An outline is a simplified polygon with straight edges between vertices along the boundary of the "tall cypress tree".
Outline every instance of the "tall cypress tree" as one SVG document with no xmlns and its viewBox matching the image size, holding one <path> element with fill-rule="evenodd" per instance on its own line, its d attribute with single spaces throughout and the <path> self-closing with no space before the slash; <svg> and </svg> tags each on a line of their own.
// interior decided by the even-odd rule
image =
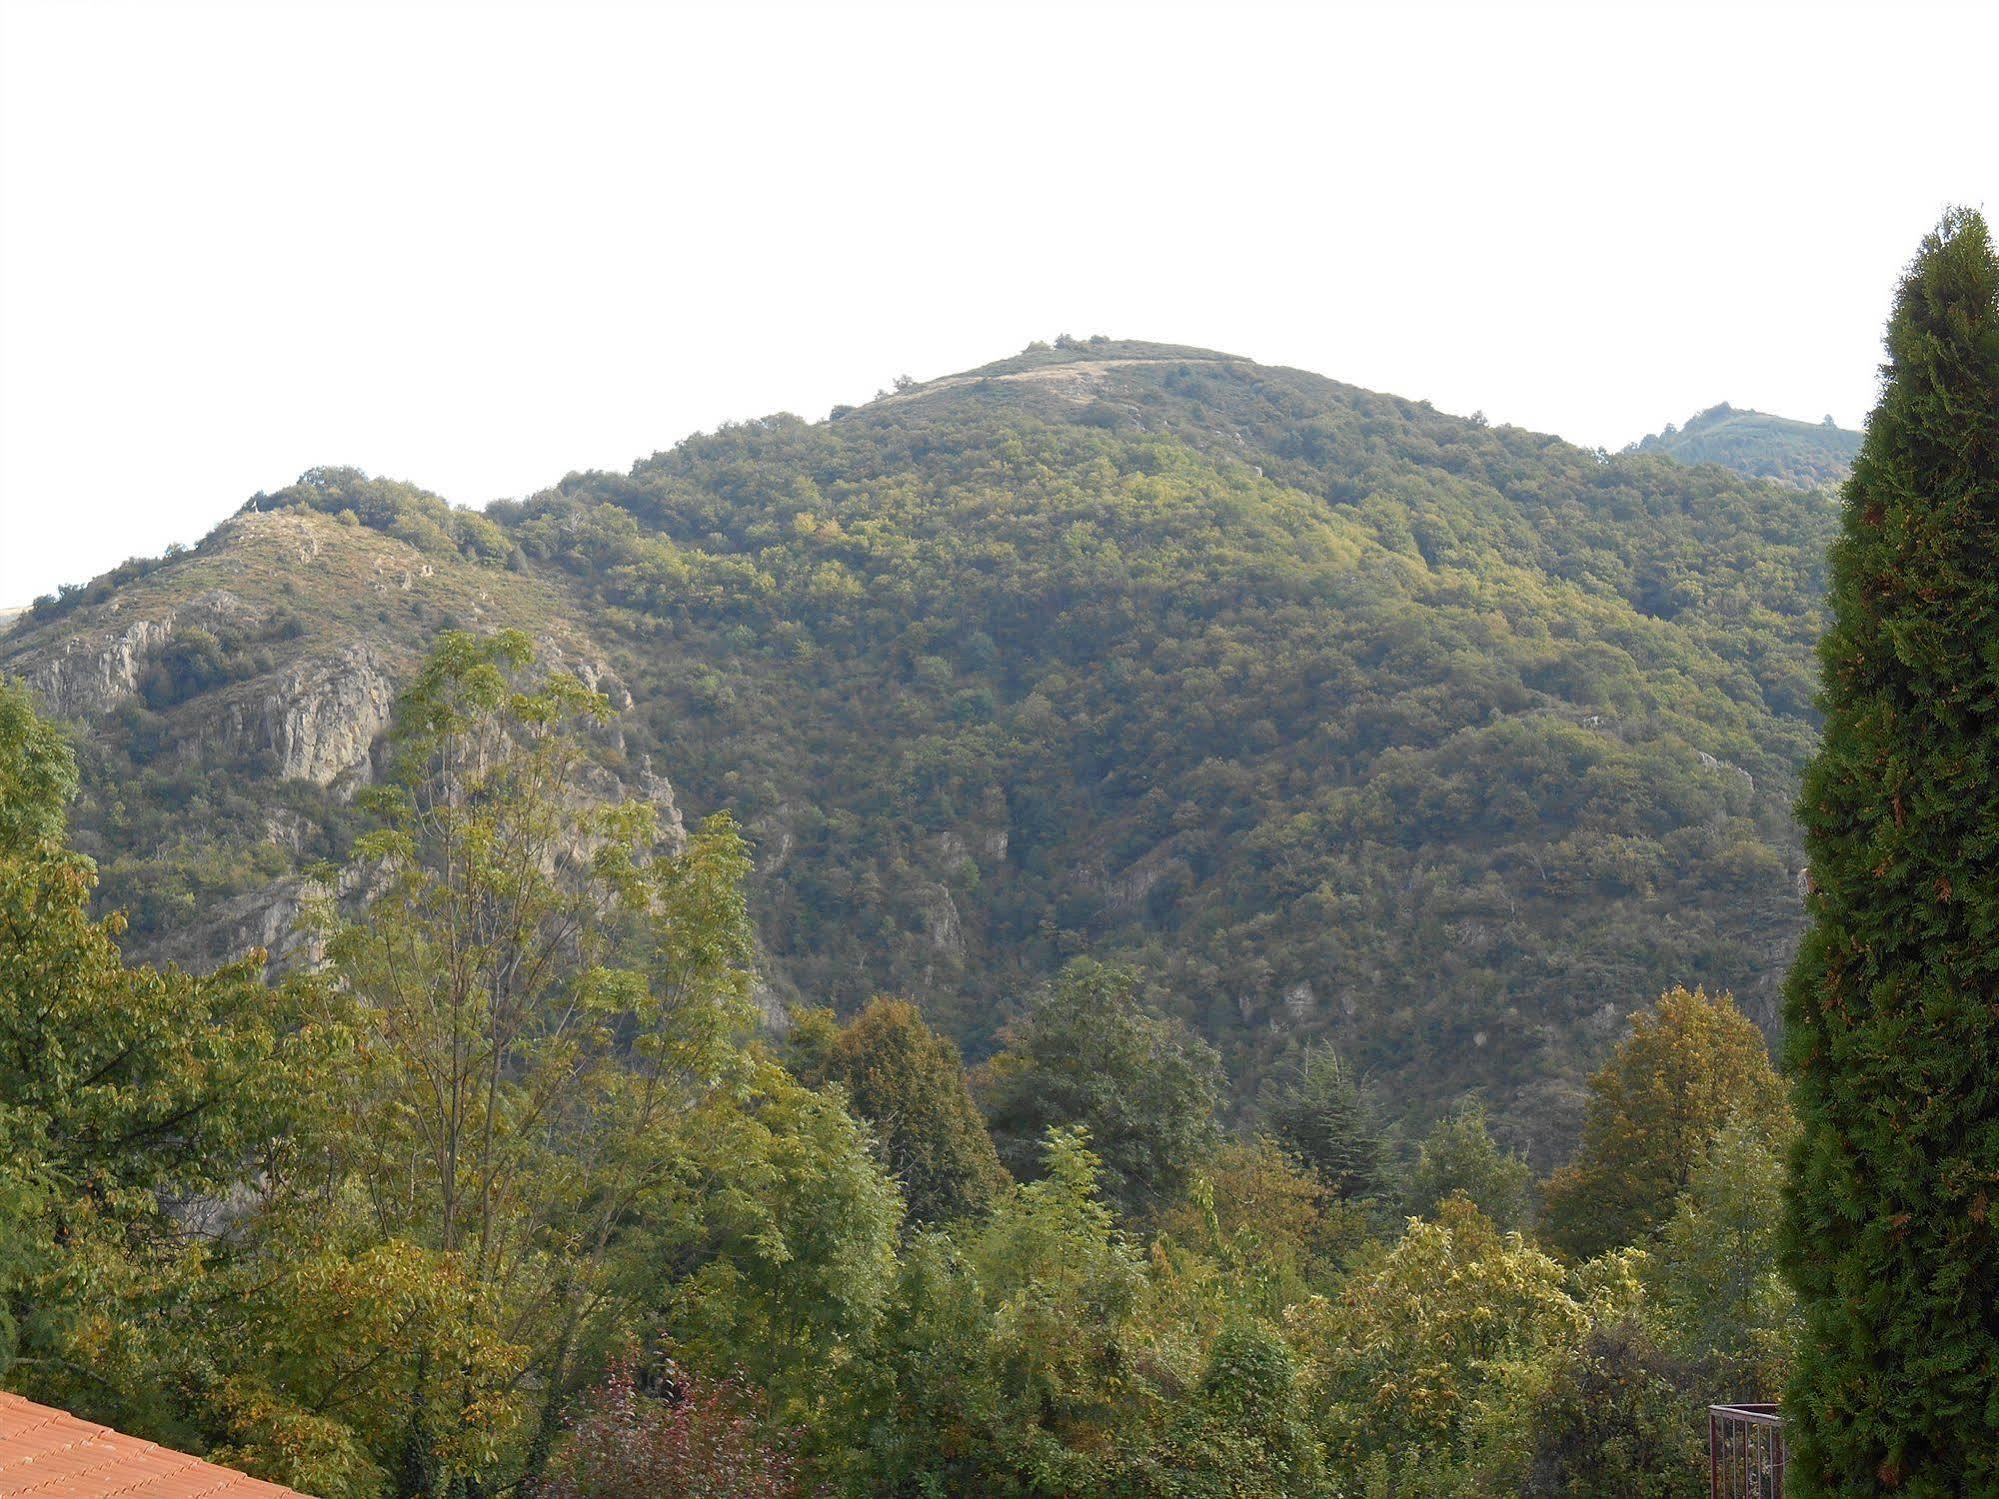
<svg viewBox="0 0 1999 1499">
<path fill-rule="evenodd" d="M 1831 625 L 1822 646 L 1824 742 L 1805 775 L 1801 806 L 1812 875 L 1809 928 L 1786 992 L 1787 1042 L 1802 1130 L 1789 1190 L 1786 1261 L 1807 1318 L 1806 1345 L 1786 1405 L 1793 1446 L 1792 1480 L 1799 1495 L 1967 1496 L 1999 1493 L 1999 262 L 1981 216 L 1955 210 L 1925 240 L 1901 283 L 1887 330 L 1883 391 L 1844 497 L 1844 525 L 1832 551 Z"/>
</svg>

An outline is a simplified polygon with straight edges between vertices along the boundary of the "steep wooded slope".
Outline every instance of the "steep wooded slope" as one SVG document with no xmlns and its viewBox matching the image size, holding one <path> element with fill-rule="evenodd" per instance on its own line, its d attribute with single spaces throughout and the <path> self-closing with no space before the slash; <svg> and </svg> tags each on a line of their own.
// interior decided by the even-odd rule
<svg viewBox="0 0 1999 1499">
<path fill-rule="evenodd" d="M 324 475 L 272 497 L 199 549 L 8 636 L 0 666 L 42 681 L 74 632 L 97 660 L 125 621 L 202 608 L 215 567 L 279 524 L 334 536 L 356 583 L 326 591 L 327 554 L 275 547 L 227 587 L 267 631 L 291 588 L 313 661 L 373 650 L 390 681 L 438 626 L 528 621 L 635 700 L 611 754 L 626 773 L 669 771 L 690 813 L 732 807 L 759 841 L 758 910 L 776 978 L 793 992 L 852 1006 L 879 989 L 907 992 L 978 1050 L 1030 985 L 1082 950 L 1134 958 L 1173 1005 L 1222 1045 L 1245 1093 L 1305 1037 L 1331 1035 L 1415 1113 L 1483 1088 L 1508 1132 L 1548 1158 L 1570 1137 L 1579 1080 L 1631 1009 L 1674 981 L 1732 987 L 1766 1020 L 1798 923 L 1795 774 L 1814 732 L 1808 700 L 1830 514 L 1822 498 L 1645 455 L 1615 457 L 1205 350 L 1095 341 L 1029 352 L 811 423 L 785 416 L 724 428 L 614 474 L 576 474 L 533 500 L 466 517 L 405 490 L 369 509 L 358 475 Z M 340 777 L 300 776 L 273 738 L 201 731 L 287 668 L 161 689 L 152 707 L 140 683 L 167 646 L 134 640 L 130 685 L 111 707 L 53 696 L 59 708 L 124 737 L 98 764 L 81 824 L 113 871 L 109 895 L 138 904 L 173 883 L 174 910 L 141 913 L 140 930 L 164 945 L 209 905 L 346 836 Z M 233 815 L 193 854 L 163 800 L 196 781 Z M 304 819 L 296 840 L 259 833 L 269 807 Z M 418 569 L 405 593 L 388 546 Z"/>
</svg>

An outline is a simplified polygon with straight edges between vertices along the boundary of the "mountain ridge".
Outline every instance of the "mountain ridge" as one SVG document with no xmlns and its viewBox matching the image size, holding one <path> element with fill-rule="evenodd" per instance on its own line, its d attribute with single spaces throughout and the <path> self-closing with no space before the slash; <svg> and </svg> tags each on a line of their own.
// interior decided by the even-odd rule
<svg viewBox="0 0 1999 1499">
<path fill-rule="evenodd" d="M 78 841 L 105 867 L 105 901 L 132 906 L 137 947 L 201 962 L 281 922 L 280 901 L 203 946 L 201 915 L 259 898 L 345 844 L 394 684 L 439 629 L 523 624 L 630 708 L 601 749 L 606 774 L 634 782 L 662 771 L 691 815 L 734 809 L 760 845 L 755 898 L 777 993 L 854 1007 L 872 991 L 909 992 L 978 1055 L 1033 984 L 1084 950 L 1137 962 L 1160 1003 L 1223 1045 L 1244 1101 L 1307 1038 L 1332 1037 L 1376 1076 L 1395 1111 L 1422 1118 L 1469 1090 L 1489 1096 L 1508 1135 L 1549 1159 L 1570 1135 L 1583 1075 L 1628 1013 L 1677 980 L 1736 988 L 1765 1025 L 1800 910 L 1789 792 L 1807 745 L 1827 508 L 1810 496 L 1642 453 L 1612 457 L 1330 380 L 1183 346 L 1067 339 L 809 422 L 778 415 L 699 434 L 617 473 L 574 473 L 536 496 L 471 512 L 353 470 L 314 470 L 180 555 L 123 569 L 36 611 L 0 644 L 0 664 L 91 731 Z M 238 610 L 202 605 L 226 581 Z"/>
</svg>

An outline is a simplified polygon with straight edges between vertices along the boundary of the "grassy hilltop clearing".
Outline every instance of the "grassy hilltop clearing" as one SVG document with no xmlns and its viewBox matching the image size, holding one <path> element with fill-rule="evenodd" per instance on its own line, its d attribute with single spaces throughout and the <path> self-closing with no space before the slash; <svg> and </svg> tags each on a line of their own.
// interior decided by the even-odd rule
<svg viewBox="0 0 1999 1499">
<path fill-rule="evenodd" d="M 191 550 L 127 567 L 39 606 L 0 642 L 0 665 L 73 725 L 85 772 L 74 836 L 103 869 L 102 904 L 131 911 L 131 950 L 211 964 L 252 943 L 282 948 L 305 864 L 341 853 L 362 823 L 351 793 L 373 775 L 393 696 L 439 631 L 521 626 L 626 709 L 592 750 L 604 776 L 689 816 L 731 809 L 756 847 L 752 900 L 772 992 L 853 1012 L 875 993 L 904 994 L 978 1058 L 1032 989 L 1079 954 L 1134 962 L 1157 1002 L 1215 1043 L 1242 1098 L 1314 1038 L 1331 1038 L 1412 1127 L 1479 1091 L 1501 1135 L 1549 1162 L 1575 1137 L 1584 1080 L 1636 1009 L 1672 982 L 1730 990 L 1766 1026 L 1800 922 L 1797 773 L 1815 737 L 1812 660 L 1834 513 L 1821 495 L 1643 451 L 1614 456 L 1211 350 L 1068 338 L 810 422 L 786 414 L 724 427 L 613 473 L 574 473 L 541 494 L 474 513 L 352 470 L 322 470 L 252 503 Z"/>
</svg>

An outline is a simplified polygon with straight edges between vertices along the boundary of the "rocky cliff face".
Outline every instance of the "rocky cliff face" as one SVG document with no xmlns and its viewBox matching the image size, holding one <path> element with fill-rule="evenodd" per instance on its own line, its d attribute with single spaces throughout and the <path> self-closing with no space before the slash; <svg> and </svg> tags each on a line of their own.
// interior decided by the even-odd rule
<svg viewBox="0 0 1999 1499">
<path fill-rule="evenodd" d="M 330 658 L 308 657 L 256 685 L 257 689 L 226 705 L 216 738 L 217 748 L 230 755 L 263 751 L 273 756 L 276 778 L 304 780 L 325 788 L 345 779 L 367 780 L 372 746 L 388 726 L 397 690 L 393 664 L 378 647 L 364 641 L 349 645 Z"/>
<path fill-rule="evenodd" d="M 91 717 L 106 711 L 137 691 L 138 671 L 145 658 L 171 636 L 173 622 L 171 618 L 135 621 L 121 633 L 102 643 L 73 637 L 57 655 L 43 663 L 28 680 L 54 712 L 69 718 Z"/>
<path fill-rule="evenodd" d="M 140 613 L 125 608 L 123 599 L 114 599 L 100 614 L 78 623 L 74 630 L 57 630 L 48 646 L 38 651 L 24 642 L 34 622 L 10 643 L 17 659 L 10 669 L 20 670 L 52 712 L 69 719 L 91 719 L 105 714 L 139 692 L 141 674 L 150 660 L 172 639 L 177 628 L 192 625 L 209 627 L 242 617 L 245 611 L 240 598 L 219 588 L 182 602 Z"/>
<path fill-rule="evenodd" d="M 288 971 L 311 968 L 320 958 L 320 945 L 301 925 L 301 917 L 317 889 L 308 878 L 289 875 L 211 906 L 199 921 L 161 931 L 147 945 L 144 955 L 150 961 L 175 964 L 194 971 L 205 971 L 258 950 L 266 954 L 266 971 L 272 978 Z"/>
<path fill-rule="evenodd" d="M 441 629 L 525 627 L 537 637 L 542 661 L 605 692 L 619 710 L 633 705 L 590 636 L 566 620 L 545 586 L 502 569 L 427 553 L 380 531 L 297 510 L 247 513 L 224 525 L 199 549 L 142 566 L 130 580 L 26 617 L 0 640 L 0 673 L 26 681 L 50 713 L 69 724 L 86 779 L 73 819 L 79 844 L 100 860 L 103 904 L 130 911 L 126 947 L 134 957 L 206 969 L 261 948 L 277 970 L 313 959 L 298 918 L 312 891 L 303 871 L 319 860 L 340 858 L 355 823 L 347 804 L 376 774 L 397 697 Z M 584 798 L 643 798 L 657 810 L 663 850 L 684 847 L 685 831 L 672 784 L 644 755 L 628 764 L 616 725 L 603 730 L 603 760 L 577 789 Z"/>
</svg>

